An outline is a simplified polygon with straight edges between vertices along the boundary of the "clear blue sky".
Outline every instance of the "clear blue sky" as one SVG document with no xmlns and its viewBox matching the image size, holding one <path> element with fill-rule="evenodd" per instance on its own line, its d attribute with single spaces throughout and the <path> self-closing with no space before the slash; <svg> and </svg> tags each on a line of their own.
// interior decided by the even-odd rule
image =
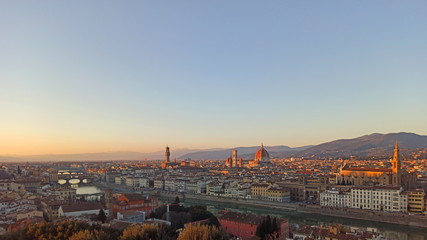
<svg viewBox="0 0 427 240">
<path fill-rule="evenodd" d="M 148 151 L 161 150 L 167 144 L 173 148 L 227 147 L 264 144 L 297 146 L 315 144 L 340 138 L 350 138 L 375 132 L 383 133 L 404 131 L 427 135 L 427 1 L 226 1 L 0 1 L 0 146 L 0 154 L 28 154 L 115 151 L 119 150 Z"/>
</svg>

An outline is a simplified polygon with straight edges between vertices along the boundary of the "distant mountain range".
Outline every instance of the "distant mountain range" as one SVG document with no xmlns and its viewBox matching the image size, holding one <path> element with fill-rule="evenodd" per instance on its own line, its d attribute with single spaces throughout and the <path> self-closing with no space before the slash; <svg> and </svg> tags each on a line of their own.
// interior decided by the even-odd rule
<svg viewBox="0 0 427 240">
<path fill-rule="evenodd" d="M 401 150 L 408 155 L 412 150 L 423 149 L 427 149 L 427 136 L 418 135 L 413 133 L 402 133 L 398 133 L 382 134 L 376 133 L 352 139 L 345 139 L 337 140 L 313 146 L 307 146 L 295 148 L 291 148 L 287 146 L 278 146 L 266 147 L 271 157 L 276 158 L 295 157 L 316 158 L 314 159 L 325 158 L 347 158 L 351 156 L 368 157 L 386 157 L 391 156 L 395 143 L 399 143 Z M 209 150 L 189 153 L 180 157 L 181 159 L 185 158 L 198 159 L 225 159 L 229 157 L 231 153 L 231 149 L 222 149 L 220 150 Z M 237 148 L 239 157 L 246 159 L 251 159 L 259 147 L 241 147 Z"/>
<path fill-rule="evenodd" d="M 427 136 L 419 135 L 412 133 L 398 133 L 382 134 L 376 133 L 352 139 L 345 139 L 337 140 L 313 146 L 306 146 L 294 148 L 286 146 L 265 146 L 272 158 L 289 157 L 300 157 L 320 159 L 325 158 L 348 158 L 349 156 L 370 157 L 387 157 L 391 156 L 395 143 L 398 142 L 403 153 L 409 154 L 415 151 L 427 149 Z M 130 152 L 110 152 L 96 153 L 74 154 L 37 155 L 33 156 L 0 156 L 0 161 L 81 161 L 86 160 L 90 161 L 101 160 L 160 160 L 164 159 L 164 151 L 159 151 L 150 153 Z M 188 159 L 199 160 L 206 160 L 225 159 L 230 157 L 232 148 L 219 148 L 215 149 L 205 149 L 201 150 L 183 149 L 171 149 L 171 159 L 176 158 L 180 160 Z M 237 147 L 238 155 L 244 159 L 251 159 L 255 153 L 259 148 L 259 146 L 254 146 L 250 147 Z"/>
<path fill-rule="evenodd" d="M 368 157 L 382 157 L 391 156 L 395 144 L 399 142 L 399 147 L 403 153 L 410 154 L 419 150 L 426 149 L 427 147 L 427 136 L 418 135 L 413 133 L 403 133 L 394 133 L 384 134 L 376 133 L 352 139 L 342 139 L 320 144 L 306 149 L 302 151 L 295 153 L 295 156 L 302 157 L 313 157 L 317 158 L 334 157 L 343 157 L 343 158 L 351 156 Z"/>
<path fill-rule="evenodd" d="M 410 150 L 427 149 L 427 136 L 418 135 L 413 133 L 403 133 L 398 133 L 382 134 L 376 133 L 352 139 L 343 139 L 316 145 L 299 152 L 295 153 L 295 156 L 302 157 L 339 157 L 360 156 L 391 156 L 395 143 L 399 143 L 400 149 L 407 153 Z"/>
<path fill-rule="evenodd" d="M 213 159 L 225 159 L 231 156 L 231 149 L 237 149 L 238 157 L 244 159 L 253 157 L 253 156 L 260 147 L 261 146 L 253 146 L 251 147 L 241 147 L 225 149 L 213 150 L 206 150 L 188 153 L 179 157 L 181 159 L 198 159 L 202 160 Z M 286 146 L 265 146 L 265 148 L 269 152 L 270 156 L 282 153 L 295 153 L 306 149 L 312 146 L 308 146 L 293 148 Z"/>
</svg>

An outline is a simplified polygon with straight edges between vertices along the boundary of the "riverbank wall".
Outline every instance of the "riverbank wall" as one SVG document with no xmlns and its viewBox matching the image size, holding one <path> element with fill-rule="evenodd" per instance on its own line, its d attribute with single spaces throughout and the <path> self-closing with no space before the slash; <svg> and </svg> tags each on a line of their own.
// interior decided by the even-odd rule
<svg viewBox="0 0 427 240">
<path fill-rule="evenodd" d="M 306 213 L 316 214 L 335 217 L 354 219 L 386 223 L 403 225 L 416 227 L 420 227 L 427 228 L 427 216 L 419 215 L 412 215 L 401 213 L 382 212 L 378 211 L 367 210 L 347 208 L 341 208 L 323 207 L 316 205 L 299 205 L 297 208 L 297 212 Z"/>
<path fill-rule="evenodd" d="M 285 203 L 271 202 L 252 200 L 240 199 L 236 199 L 220 197 L 205 195 L 187 194 L 177 193 L 168 193 L 158 193 L 153 195 L 155 196 L 167 198 L 175 198 L 177 195 L 181 199 L 190 199 L 204 201 L 209 201 L 211 202 L 222 203 L 239 204 L 249 206 L 266 208 L 273 209 L 278 209 L 288 211 L 297 211 L 297 205 L 290 203 Z"/>
</svg>

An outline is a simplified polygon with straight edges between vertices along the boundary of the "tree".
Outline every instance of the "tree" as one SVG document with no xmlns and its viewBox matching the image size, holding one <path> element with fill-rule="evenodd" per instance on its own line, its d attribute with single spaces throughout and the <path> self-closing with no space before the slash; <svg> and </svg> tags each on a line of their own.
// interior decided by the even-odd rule
<svg viewBox="0 0 427 240">
<path fill-rule="evenodd" d="M 48 223 L 42 222 L 37 224 L 31 225 L 26 229 L 26 235 L 31 239 L 50 239 L 67 240 L 72 235 L 77 232 L 86 229 L 93 229 L 93 227 L 87 223 L 80 221 L 62 221 L 53 223 Z"/>
<path fill-rule="evenodd" d="M 178 196 L 176 196 L 174 203 L 177 204 L 181 203 L 180 202 L 180 200 Z"/>
<path fill-rule="evenodd" d="M 273 227 L 271 218 L 268 214 L 266 220 L 266 233 L 273 233 Z"/>
<path fill-rule="evenodd" d="M 68 240 L 95 240 L 112 239 L 112 237 L 107 233 L 101 230 L 96 230 L 90 231 L 92 230 L 84 229 L 86 230 L 82 230 L 72 235 Z"/>
<path fill-rule="evenodd" d="M 263 220 L 257 227 L 256 232 L 256 236 L 261 237 L 259 238 L 264 238 L 266 231 L 265 220 Z"/>
<path fill-rule="evenodd" d="M 171 232 L 165 225 L 145 224 L 141 225 L 133 225 L 125 229 L 122 234 L 120 238 L 120 240 L 165 240 L 174 239 L 174 237 L 169 235 Z"/>
<path fill-rule="evenodd" d="M 202 225 L 190 225 L 185 228 L 180 234 L 177 240 L 201 240 L 199 239 L 208 240 L 224 240 L 229 239 L 228 237 L 221 232 L 218 228 L 214 226 Z"/>
<path fill-rule="evenodd" d="M 75 238 L 71 240 L 81 239 L 82 240 L 97 240 L 103 239 L 116 240 L 120 234 L 117 230 L 110 228 L 103 228 L 99 225 L 91 225 L 87 223 L 80 221 L 70 221 L 66 220 L 62 221 L 53 223 L 51 222 L 43 222 L 35 224 L 31 224 L 24 228 L 6 235 L 6 238 L 1 237 L 1 239 L 26 240 L 42 239 L 67 240 L 75 234 L 80 233 L 75 237 L 83 237 L 81 238 Z M 91 238 L 92 235 L 97 237 L 100 236 L 99 238 Z M 82 232 L 86 230 L 89 232 Z"/>
<path fill-rule="evenodd" d="M 102 223 L 106 223 L 105 222 L 107 218 L 107 217 L 103 209 L 100 209 L 98 215 L 97 220 L 101 221 Z"/>
<path fill-rule="evenodd" d="M 163 217 L 163 216 L 166 212 L 167 207 L 164 205 L 162 206 L 161 206 L 157 208 L 152 212 L 151 211 L 150 218 L 159 218 L 159 219 Z"/>
<path fill-rule="evenodd" d="M 220 225 L 218 220 L 212 213 L 207 210 L 206 206 L 201 206 L 197 205 L 199 206 L 192 206 L 188 208 L 188 211 L 191 215 L 192 221 L 197 221 L 202 220 L 209 219 L 210 224 L 219 227 Z"/>
<path fill-rule="evenodd" d="M 272 222 L 273 228 L 273 232 L 278 232 L 279 230 L 279 226 L 277 222 L 277 218 L 275 217 L 274 217 Z"/>
<path fill-rule="evenodd" d="M 169 220 L 171 223 L 171 227 L 175 228 L 176 229 L 183 228 L 185 223 L 191 222 L 192 219 L 190 213 L 183 211 L 170 211 L 169 215 L 170 219 Z M 162 218 L 162 219 L 166 219 L 166 212 Z"/>
<path fill-rule="evenodd" d="M 267 217 L 263 219 L 263 221 L 257 226 L 256 235 L 262 239 L 273 239 L 277 238 L 277 234 L 279 229 L 279 227 L 277 223 L 277 219 L 275 218 L 274 217 L 272 221 L 271 218 L 268 214 Z"/>
</svg>

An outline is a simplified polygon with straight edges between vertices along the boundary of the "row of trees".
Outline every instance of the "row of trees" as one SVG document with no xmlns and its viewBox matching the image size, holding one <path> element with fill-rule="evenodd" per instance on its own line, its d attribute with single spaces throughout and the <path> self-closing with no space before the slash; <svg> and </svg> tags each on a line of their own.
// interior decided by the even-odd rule
<svg viewBox="0 0 427 240">
<path fill-rule="evenodd" d="M 214 226 L 204 225 L 192 225 L 185 227 L 179 235 L 175 234 L 170 235 L 170 229 L 164 225 L 134 225 L 126 229 L 125 229 L 120 239 L 121 240 L 181 240 L 225 240 L 229 239 L 220 229 Z"/>
<path fill-rule="evenodd" d="M 256 236 L 258 236 L 262 239 L 277 239 L 279 235 L 278 233 L 279 231 L 279 226 L 277 222 L 277 217 L 271 218 L 268 214 L 267 217 L 262 221 L 260 225 L 258 225 L 256 232 Z"/>
<path fill-rule="evenodd" d="M 171 240 L 176 239 L 177 236 L 176 232 L 171 231 L 171 228 L 163 224 L 147 224 L 143 225 L 133 225 L 124 230 L 120 240 L 148 240 L 152 239 L 152 240 L 156 239 L 161 240 Z"/>
<path fill-rule="evenodd" d="M 119 239 L 121 232 L 112 228 L 103 227 L 100 225 L 92 225 L 82 221 L 66 221 L 54 222 L 43 222 L 35 224 L 30 225 L 20 230 L 3 235 L 1 239 L 10 240 L 76 240 L 80 239 L 85 240 L 110 239 L 115 240 Z M 104 237 L 109 236 L 106 238 Z"/>
<path fill-rule="evenodd" d="M 112 240 L 172 240 L 176 239 L 181 240 L 227 240 L 227 236 L 223 234 L 221 230 L 215 226 L 203 225 L 191 225 L 184 228 L 180 234 L 172 228 L 163 224 L 136 224 L 126 228 L 123 232 L 110 228 L 102 227 L 99 225 L 93 225 L 80 221 L 60 221 L 62 222 L 50 223 L 43 222 L 29 226 L 21 230 L 3 235 L 1 239 L 6 240 L 103 240 L 107 239 Z"/>
</svg>

